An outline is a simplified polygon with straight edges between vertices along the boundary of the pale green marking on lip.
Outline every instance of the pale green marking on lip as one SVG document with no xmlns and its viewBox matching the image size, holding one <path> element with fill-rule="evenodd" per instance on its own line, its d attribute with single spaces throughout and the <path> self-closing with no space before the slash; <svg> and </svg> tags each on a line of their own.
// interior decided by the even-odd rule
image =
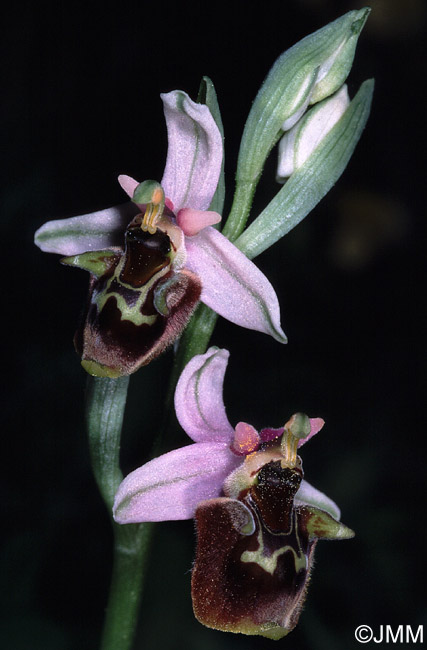
<svg viewBox="0 0 427 650">
<path fill-rule="evenodd" d="M 117 266 L 113 275 L 108 281 L 104 290 L 99 293 L 93 292 L 92 301 L 97 305 L 99 313 L 101 311 L 110 297 L 115 297 L 117 303 L 117 307 L 121 313 L 121 321 L 127 320 L 138 326 L 143 324 L 152 325 L 156 322 L 158 315 L 142 315 L 141 308 L 146 300 L 149 292 L 156 282 L 169 272 L 168 266 L 158 272 L 141 288 L 137 289 L 123 282 L 118 279 L 122 270 L 123 262 L 123 258 Z M 110 292 L 108 291 L 114 279 L 120 283 L 124 287 L 138 293 L 138 301 L 132 306 L 128 305 L 122 295 L 115 291 Z"/>
<path fill-rule="evenodd" d="M 81 363 L 82 366 L 91 376 L 100 377 L 116 378 L 122 375 L 121 371 L 117 369 L 111 368 L 105 365 L 97 363 L 96 361 L 90 360 L 82 360 Z"/>
<path fill-rule="evenodd" d="M 241 561 L 246 563 L 251 562 L 258 564 L 261 568 L 272 575 L 273 575 L 277 567 L 279 557 L 288 551 L 292 552 L 294 556 L 295 568 L 297 573 L 307 568 L 306 556 L 303 553 L 297 554 L 294 548 L 290 545 L 286 545 L 281 548 L 274 551 L 272 555 L 268 556 L 264 554 L 264 545 L 262 533 L 260 529 L 257 536 L 259 547 L 256 551 L 244 551 L 241 556 Z"/>
</svg>

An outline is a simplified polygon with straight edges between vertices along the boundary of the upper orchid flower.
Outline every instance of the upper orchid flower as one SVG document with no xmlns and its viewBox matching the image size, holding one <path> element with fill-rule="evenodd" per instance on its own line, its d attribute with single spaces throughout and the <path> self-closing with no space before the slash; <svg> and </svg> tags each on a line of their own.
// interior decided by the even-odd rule
<svg viewBox="0 0 427 650">
<path fill-rule="evenodd" d="M 206 354 L 194 357 L 186 366 L 179 380 L 175 395 L 175 405 L 178 421 L 195 443 L 166 454 L 147 463 L 127 476 L 118 489 L 113 510 L 115 520 L 120 523 L 185 519 L 197 517 L 198 547 L 192 578 L 193 607 L 197 618 L 206 625 L 220 630 L 262 635 L 278 640 L 296 626 L 305 594 L 317 538 L 342 539 L 352 537 L 354 532 L 339 522 L 340 512 L 335 503 L 304 480 L 301 461 L 296 451 L 323 427 L 323 420 L 296 413 L 283 427 L 258 431 L 251 425 L 241 421 L 233 428 L 226 415 L 222 395 L 223 383 L 229 352 L 211 347 Z"/>
<path fill-rule="evenodd" d="M 193 102 L 182 90 L 162 95 L 168 133 L 168 156 L 161 184 L 151 181 L 138 182 L 125 175 L 119 176 L 119 182 L 131 199 L 130 203 L 73 218 L 48 222 L 37 231 L 35 241 L 42 250 L 65 255 L 64 263 L 88 270 L 91 274 L 90 296 L 84 325 L 77 333 L 75 342 L 86 370 L 93 375 L 114 377 L 131 373 L 154 358 L 180 335 L 199 299 L 225 318 L 239 325 L 268 333 L 281 342 L 287 342 L 280 325 L 280 313 L 277 297 L 270 283 L 252 262 L 212 226 L 220 221 L 220 215 L 209 210 L 219 179 L 223 155 L 222 136 L 207 106 Z"/>
</svg>

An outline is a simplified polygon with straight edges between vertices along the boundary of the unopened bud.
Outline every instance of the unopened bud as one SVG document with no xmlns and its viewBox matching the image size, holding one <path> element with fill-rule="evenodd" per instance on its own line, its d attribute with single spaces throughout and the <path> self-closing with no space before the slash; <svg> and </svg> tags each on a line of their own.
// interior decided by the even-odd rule
<svg viewBox="0 0 427 650">
<path fill-rule="evenodd" d="M 370 12 L 369 7 L 350 12 L 303 39 L 280 56 L 274 64 L 256 97 L 246 123 L 238 162 L 237 181 L 251 183 L 258 179 L 268 154 L 276 142 L 281 131 L 289 129 L 300 119 L 309 104 L 317 103 L 335 92 L 343 84 L 351 69 L 358 37 Z"/>
<path fill-rule="evenodd" d="M 277 178 L 277 182 L 283 182 L 297 169 L 304 163 L 345 112 L 350 103 L 347 86 L 343 85 L 339 91 L 317 104 L 306 113 L 293 128 L 285 133 L 280 142 L 279 147 Z"/>
</svg>

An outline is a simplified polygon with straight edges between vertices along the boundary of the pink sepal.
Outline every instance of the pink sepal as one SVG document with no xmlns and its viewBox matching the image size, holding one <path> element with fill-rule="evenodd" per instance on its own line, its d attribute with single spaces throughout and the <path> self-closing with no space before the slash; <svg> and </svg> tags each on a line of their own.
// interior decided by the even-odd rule
<svg viewBox="0 0 427 650">
<path fill-rule="evenodd" d="M 235 324 L 269 334 L 282 343 L 286 343 L 286 337 L 280 326 L 280 310 L 277 296 L 271 284 L 261 271 L 223 235 L 212 227 L 206 227 L 197 236 L 186 238 L 187 267 L 200 277 L 203 289 L 201 299 L 206 305 Z"/>
<path fill-rule="evenodd" d="M 315 488 L 305 480 L 303 480 L 298 491 L 295 496 L 295 505 L 309 505 L 327 512 L 338 521 L 340 520 L 341 514 L 340 510 L 336 503 L 326 495 Z"/>
<path fill-rule="evenodd" d="M 194 356 L 186 366 L 182 372 L 175 391 L 175 410 L 179 423 L 189 436 L 196 442 L 223 442 L 229 444 L 233 442 L 234 430 L 227 417 L 223 400 L 223 385 L 225 372 L 228 362 L 229 354 L 227 350 L 211 347 L 205 354 Z"/>
<path fill-rule="evenodd" d="M 138 522 L 188 519 L 194 516 L 195 509 L 201 501 L 219 496 L 225 479 L 241 462 L 230 450 L 227 443 L 205 442 L 207 443 L 195 443 L 172 451 L 152 460 L 129 474 L 121 483 L 116 494 L 113 510 L 114 519 L 119 523 L 125 524 Z"/>
<path fill-rule="evenodd" d="M 161 184 L 167 196 L 171 198 L 177 210 L 187 207 L 203 210 L 208 210 L 216 190 L 220 174 L 223 155 L 222 137 L 218 127 L 207 105 L 197 103 L 192 101 L 186 93 L 177 90 L 160 96 L 163 102 L 168 135 L 168 150 L 166 164 Z"/>
</svg>

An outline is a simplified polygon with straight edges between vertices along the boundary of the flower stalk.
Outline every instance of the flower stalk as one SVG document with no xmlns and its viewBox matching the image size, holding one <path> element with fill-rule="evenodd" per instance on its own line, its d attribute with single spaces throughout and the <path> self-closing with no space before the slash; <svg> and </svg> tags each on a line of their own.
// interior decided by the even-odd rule
<svg viewBox="0 0 427 650">
<path fill-rule="evenodd" d="M 144 570 L 154 525 L 147 523 L 123 527 L 116 524 L 112 519 L 111 515 L 114 496 L 123 477 L 119 463 L 121 434 L 129 381 L 129 376 L 114 378 L 102 378 L 88 376 L 86 396 L 86 416 L 91 462 L 96 482 L 112 521 L 114 538 L 114 556 L 112 577 L 100 650 L 130 650 L 135 634 L 144 578 Z"/>
<path fill-rule="evenodd" d="M 108 603 L 106 609 L 105 618 L 100 650 L 130 650 L 135 636 L 144 582 L 146 564 L 150 547 L 154 524 L 148 523 L 132 525 L 124 527 L 114 523 L 114 552 L 113 569 Z"/>
<path fill-rule="evenodd" d="M 129 382 L 129 376 L 124 376 L 116 379 L 92 377 L 88 376 L 86 395 L 86 420 L 89 439 L 89 447 L 92 467 L 96 482 L 106 506 L 110 511 L 116 490 L 122 479 L 122 474 L 119 463 L 120 445 L 120 440 Z"/>
</svg>

